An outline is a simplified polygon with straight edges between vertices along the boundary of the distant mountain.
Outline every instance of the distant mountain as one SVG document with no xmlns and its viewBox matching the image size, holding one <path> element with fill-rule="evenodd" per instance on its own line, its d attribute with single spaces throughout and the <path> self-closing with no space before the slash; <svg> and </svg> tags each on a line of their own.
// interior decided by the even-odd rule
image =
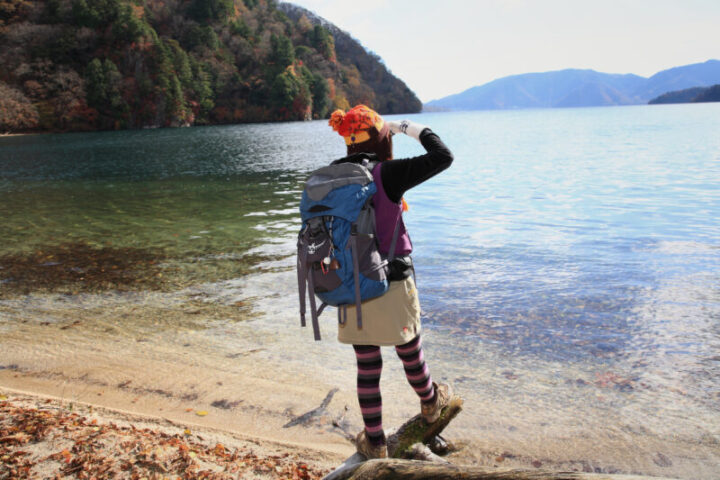
<svg viewBox="0 0 720 480">
<path fill-rule="evenodd" d="M 659 96 L 649 101 L 648 104 L 663 104 L 686 103 L 715 102 L 720 101 L 720 83 L 711 87 L 697 87 L 681 90 L 669 92 Z"/>
<path fill-rule="evenodd" d="M 648 100 L 664 93 L 671 91 L 686 89 L 693 87 L 705 87 L 720 83 L 720 60 L 709 60 L 703 63 L 694 64 L 673 68 L 659 72 L 649 78 L 641 96 L 643 99 Z"/>
<path fill-rule="evenodd" d="M 720 82 L 720 60 L 710 60 L 706 62 L 661 71 L 649 78 L 631 74 L 610 74 L 587 70 L 570 69 L 540 73 L 531 73 L 504 77 L 480 86 L 474 87 L 460 93 L 429 102 L 424 106 L 426 110 L 463 110 L 574 107 L 643 104 L 665 92 L 693 87 L 706 87 Z"/>
</svg>

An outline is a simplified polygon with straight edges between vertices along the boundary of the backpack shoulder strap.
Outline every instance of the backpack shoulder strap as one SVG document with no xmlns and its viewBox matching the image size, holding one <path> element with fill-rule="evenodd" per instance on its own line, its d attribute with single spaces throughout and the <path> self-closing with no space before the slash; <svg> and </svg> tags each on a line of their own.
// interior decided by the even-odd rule
<svg viewBox="0 0 720 480">
<path fill-rule="evenodd" d="M 346 157 L 341 158 L 331 162 L 331 165 L 335 165 L 343 163 L 349 163 L 362 164 L 367 161 L 368 162 L 377 162 L 377 155 L 373 153 L 356 153 L 350 155 Z"/>
<path fill-rule="evenodd" d="M 402 216 L 402 207 L 399 211 L 394 230 L 391 242 L 390 249 L 388 253 L 388 262 L 392 262 L 395 256 L 395 251 L 399 235 Z"/>
</svg>

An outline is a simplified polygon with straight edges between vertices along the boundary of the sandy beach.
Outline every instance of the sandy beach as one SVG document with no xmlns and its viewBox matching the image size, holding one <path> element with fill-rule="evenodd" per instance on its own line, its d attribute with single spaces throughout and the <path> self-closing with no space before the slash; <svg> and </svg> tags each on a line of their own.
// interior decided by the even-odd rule
<svg viewBox="0 0 720 480">
<path fill-rule="evenodd" d="M 0 316 L 10 323 L 3 323 L 0 362 L 0 393 L 4 410 L 0 414 L 4 436 L 1 478 L 50 478 L 77 473 L 68 469 L 87 464 L 95 468 L 108 464 L 118 478 L 204 478 L 199 472 L 208 471 L 207 478 L 320 478 L 355 451 L 344 430 L 352 430 L 344 421 L 352 396 L 314 385 L 292 382 L 290 376 L 263 359 L 268 346 L 249 337 L 247 346 L 234 345 L 231 354 L 207 355 L 214 347 L 204 344 L 203 329 L 189 323 L 205 323 L 213 314 L 201 305 L 192 310 L 142 309 L 134 302 L 112 306 L 106 303 L 81 310 L 61 308 L 57 297 L 39 309 L 23 307 L 9 300 L 0 307 Z M 52 418 L 53 427 L 42 438 L 13 436 L 12 427 L 22 427 L 19 417 Z M 136 453 L 161 442 L 165 451 L 154 461 L 163 467 L 148 466 L 139 457 L 116 451 L 115 444 L 137 442 Z M 75 443 L 100 426 L 107 436 L 91 457 L 82 457 Z M 157 319 L 152 326 L 145 324 L 148 314 Z M 78 430 L 68 431 L 62 426 L 68 423 Z M 319 408 L 329 394 L 328 408 Z"/>
<path fill-rule="evenodd" d="M 65 414 L 82 412 L 85 424 L 97 418 L 98 423 L 143 422 L 152 430 L 168 429 L 167 434 L 185 440 L 185 430 L 198 435 L 196 451 L 211 454 L 217 443 L 241 456 L 251 453 L 263 459 L 286 455 L 287 463 L 278 464 L 281 470 L 305 463 L 315 479 L 341 463 L 356 450 L 350 440 L 362 427 L 355 391 L 354 360 L 351 347 L 336 343 L 331 322 L 323 331 L 324 341 L 313 343 L 310 331 L 300 328 L 294 310 L 288 310 L 293 272 L 263 274 L 178 292 L 39 293 L 6 298 L 0 304 L 0 389 L 14 408 L 49 408 Z M 470 379 L 460 365 L 434 365 L 438 380 L 452 382 L 466 400 L 464 412 L 446 431 L 446 437 L 461 448 L 447 458 L 457 465 L 479 466 L 491 470 L 518 469 L 638 474 L 694 479 L 713 479 L 719 442 L 708 436 L 697 442 L 682 436 L 655 436 L 630 424 L 623 432 L 603 428 L 603 418 L 580 417 L 571 409 L 582 403 L 620 404 L 629 385 L 619 376 L 590 377 L 591 372 L 567 369 L 560 380 L 550 376 L 538 386 L 549 391 L 572 381 L 574 398 L 566 398 L 567 410 L 557 410 L 541 403 L 542 390 L 518 388 L 538 373 L 519 365 L 507 368 L 500 360 L 478 350 L 464 355 L 484 355 L 486 367 Z M 417 399 L 405 380 L 401 365 L 389 350 L 383 375 L 384 425 L 389 429 L 399 426 L 419 410 Z M 72 450 L 72 440 L 60 432 L 55 450 L 17 460 L 38 462 L 56 469 L 67 467 L 46 457 Z M 453 348 L 455 340 L 428 330 L 425 335 L 428 355 L 434 358 L 440 350 Z M 262 298 L 255 293 L 271 288 L 284 292 Z M 617 416 L 632 414 L 629 408 L 607 410 Z M 16 451 L 30 452 L 29 444 L 11 445 Z M 220 455 L 213 468 L 223 470 L 227 465 Z M 283 475 L 259 478 L 294 478 L 284 470 Z M 207 443 L 212 434 L 224 437 Z"/>
</svg>

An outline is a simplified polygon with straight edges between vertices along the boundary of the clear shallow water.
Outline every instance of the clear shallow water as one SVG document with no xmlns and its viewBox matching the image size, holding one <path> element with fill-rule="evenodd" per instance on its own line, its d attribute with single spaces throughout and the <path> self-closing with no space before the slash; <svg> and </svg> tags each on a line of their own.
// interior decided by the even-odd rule
<svg viewBox="0 0 720 480">
<path fill-rule="evenodd" d="M 406 219 L 414 242 L 428 353 L 434 375 L 454 382 L 466 398 L 468 408 L 455 434 L 499 449 L 511 444 L 560 461 L 614 456 L 613 468 L 689 478 L 712 478 L 713 467 L 720 467 L 720 164 L 720 104 L 641 107 L 425 114 L 413 117 L 438 132 L 457 157 L 451 169 L 406 194 L 411 209 Z M 323 320 L 324 344 L 313 344 L 309 332 L 296 328 L 296 296 L 292 269 L 298 195 L 307 172 L 343 154 L 342 141 L 321 122 L 1 138 L 0 143 L 0 211 L 5 226 L 0 231 L 0 255 L 23 254 L 65 243 L 86 243 L 96 248 L 129 247 L 159 255 L 160 281 L 144 288 L 168 292 L 125 297 L 136 313 L 127 328 L 149 336 L 160 310 L 187 309 L 187 302 L 213 307 L 181 322 L 183 331 L 202 328 L 204 354 L 220 360 L 262 338 L 265 359 L 287 359 L 298 372 L 314 364 L 314 380 L 338 377 L 352 389 L 352 357 L 333 341 L 333 312 Z M 12 277 L 0 284 L 0 300 L 6 308 L 26 312 L 59 309 L 55 295 L 40 292 L 25 298 L 10 291 Z M 118 298 L 103 292 L 59 297 L 67 309 L 108 311 Z M 407 395 L 400 371 L 388 359 L 387 399 Z M 396 158 L 420 154 L 422 148 L 407 138 L 397 138 Z M 151 339 L 158 346 L 174 342 L 171 317 L 161 320 L 163 334 Z M 389 416 L 403 416 L 403 408 L 386 401 Z M 56 291 L 72 293 L 78 285 L 60 286 Z M 250 315 L 253 334 L 243 329 Z M 109 335 L 100 327 L 92 335 Z"/>
</svg>

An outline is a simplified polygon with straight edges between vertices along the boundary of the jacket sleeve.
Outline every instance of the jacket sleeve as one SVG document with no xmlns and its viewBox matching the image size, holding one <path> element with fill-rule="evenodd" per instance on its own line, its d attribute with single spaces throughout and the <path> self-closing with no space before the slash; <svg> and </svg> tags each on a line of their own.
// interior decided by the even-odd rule
<svg viewBox="0 0 720 480">
<path fill-rule="evenodd" d="M 436 175 L 449 167 L 453 160 L 453 155 L 437 135 L 429 128 L 425 128 L 420 135 L 420 141 L 427 153 L 413 158 L 395 160 L 383 163 L 381 169 L 381 178 L 385 192 L 390 200 L 394 202 L 399 202 L 406 191 Z"/>
</svg>

